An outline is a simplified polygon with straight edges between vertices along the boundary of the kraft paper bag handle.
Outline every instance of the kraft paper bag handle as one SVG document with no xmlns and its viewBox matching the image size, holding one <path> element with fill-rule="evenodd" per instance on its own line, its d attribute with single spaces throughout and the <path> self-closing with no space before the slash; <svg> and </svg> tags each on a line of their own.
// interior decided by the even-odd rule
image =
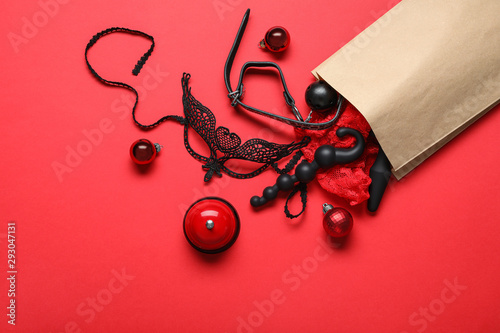
<svg viewBox="0 0 500 333">
<path fill-rule="evenodd" d="M 495 106 L 500 100 L 500 0 L 403 0 L 328 59 L 311 72 L 318 78 L 325 80 L 356 107 L 366 118 L 393 167 L 393 173 L 399 180 L 480 117 Z"/>
</svg>

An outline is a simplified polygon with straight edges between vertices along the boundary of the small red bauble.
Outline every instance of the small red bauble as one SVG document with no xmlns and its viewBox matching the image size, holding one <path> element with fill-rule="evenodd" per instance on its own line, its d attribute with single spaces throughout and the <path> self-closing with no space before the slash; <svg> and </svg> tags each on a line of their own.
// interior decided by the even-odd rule
<svg viewBox="0 0 500 333">
<path fill-rule="evenodd" d="M 240 222 L 237 212 L 231 204 L 223 199 L 215 197 L 208 197 L 199 200 L 192 204 L 185 215 L 183 225 L 185 235 L 189 243 L 197 250 L 204 253 L 218 253 L 226 250 L 233 245 L 239 235 L 240 227 Z"/>
<path fill-rule="evenodd" d="M 323 227 L 327 234 L 335 238 L 343 237 L 348 235 L 352 229 L 353 225 L 353 219 L 350 213 L 345 209 L 338 207 L 334 207 L 331 205 L 325 203 L 323 206 L 323 211 L 325 214 L 323 220 Z"/>
<path fill-rule="evenodd" d="M 161 147 L 159 144 L 153 143 L 146 139 L 139 139 L 132 144 L 130 148 L 130 155 L 133 161 L 138 164 L 142 165 L 151 163 L 155 158 Z"/>
<path fill-rule="evenodd" d="M 276 52 L 281 52 L 287 49 L 290 43 L 290 36 L 287 30 L 280 26 L 276 26 L 269 29 L 266 34 L 264 39 L 260 41 L 259 46 L 264 49 L 268 49 L 269 51 Z"/>
</svg>

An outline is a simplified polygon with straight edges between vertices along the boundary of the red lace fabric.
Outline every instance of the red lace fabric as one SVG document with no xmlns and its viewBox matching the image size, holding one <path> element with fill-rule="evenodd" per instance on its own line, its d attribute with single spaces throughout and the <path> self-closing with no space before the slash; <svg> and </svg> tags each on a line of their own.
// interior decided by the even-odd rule
<svg viewBox="0 0 500 333">
<path fill-rule="evenodd" d="M 365 151 L 359 159 L 349 164 L 340 165 L 336 165 L 329 169 L 325 170 L 318 170 L 316 178 L 321 187 L 331 193 L 348 200 L 350 205 L 356 205 L 366 201 L 369 197 L 368 188 L 371 182 L 369 175 L 369 171 L 375 160 L 378 152 L 378 144 L 373 136 L 368 137 L 371 128 L 365 119 L 354 106 L 346 101 L 346 107 L 336 124 L 328 129 L 319 131 L 311 130 L 297 129 L 297 134 L 301 136 L 307 135 L 312 139 L 309 145 L 301 149 L 305 158 L 309 161 L 313 160 L 316 149 L 321 145 L 328 144 L 341 148 L 349 148 L 354 146 L 355 140 L 352 136 L 346 136 L 341 139 L 335 134 L 339 127 L 349 127 L 357 130 L 362 134 L 365 139 L 366 143 Z M 333 112 L 326 117 L 314 112 L 312 116 L 311 122 L 315 122 L 326 121 L 334 116 Z"/>
</svg>

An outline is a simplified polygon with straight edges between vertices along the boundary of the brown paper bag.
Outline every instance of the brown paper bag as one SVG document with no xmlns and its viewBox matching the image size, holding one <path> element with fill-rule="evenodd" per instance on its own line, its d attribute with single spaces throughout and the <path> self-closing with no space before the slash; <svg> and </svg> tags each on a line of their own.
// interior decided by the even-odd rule
<svg viewBox="0 0 500 333">
<path fill-rule="evenodd" d="M 392 165 L 394 175 L 400 179 L 494 106 L 500 101 L 500 0 L 403 0 L 378 20 L 314 70 L 313 75 L 326 81 L 355 106 L 366 118 Z"/>
</svg>

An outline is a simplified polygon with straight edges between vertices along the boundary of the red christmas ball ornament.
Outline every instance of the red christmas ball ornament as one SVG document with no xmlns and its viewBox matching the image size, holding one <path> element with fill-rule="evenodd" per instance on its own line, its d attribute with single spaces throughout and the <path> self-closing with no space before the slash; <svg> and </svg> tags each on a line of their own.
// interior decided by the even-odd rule
<svg viewBox="0 0 500 333">
<path fill-rule="evenodd" d="M 353 220 L 352 216 L 346 209 L 338 207 L 333 207 L 332 205 L 325 203 L 323 206 L 324 217 L 323 218 L 323 227 L 327 234 L 335 238 L 339 238 L 347 236 L 353 228 Z"/>
<path fill-rule="evenodd" d="M 287 49 L 290 43 L 290 36 L 287 30 L 283 27 L 280 26 L 276 26 L 269 29 L 266 33 L 264 39 L 260 40 L 259 47 L 263 49 L 267 49 L 272 52 L 281 52 Z"/>
<path fill-rule="evenodd" d="M 142 165 L 151 163 L 155 158 L 158 152 L 161 150 L 162 146 L 156 143 L 154 144 L 150 141 L 146 139 L 139 139 L 132 144 L 130 148 L 130 155 L 133 161 L 137 164 Z"/>
<path fill-rule="evenodd" d="M 186 238 L 192 247 L 201 252 L 210 254 L 217 253 L 224 251 L 233 245 L 239 235 L 240 227 L 240 222 L 237 212 L 231 204 L 225 200 L 217 197 L 208 197 L 195 201 L 187 211 L 184 218 L 183 227 Z"/>
</svg>

